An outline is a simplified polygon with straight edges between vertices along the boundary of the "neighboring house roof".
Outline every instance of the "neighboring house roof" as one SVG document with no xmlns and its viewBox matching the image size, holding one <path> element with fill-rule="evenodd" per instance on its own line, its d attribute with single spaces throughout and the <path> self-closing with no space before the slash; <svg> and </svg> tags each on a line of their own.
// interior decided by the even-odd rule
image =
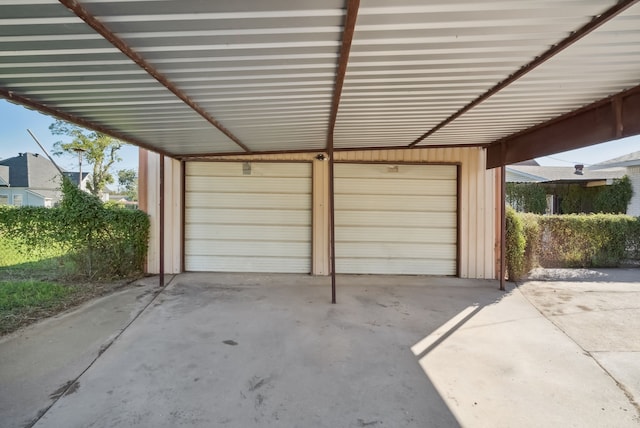
<svg viewBox="0 0 640 428">
<path fill-rule="evenodd" d="M 63 174 L 67 177 L 73 182 L 71 183 L 77 183 L 78 181 L 79 172 L 71 172 L 67 171 Z M 89 173 L 87 172 L 83 172 L 82 175 L 82 180 L 84 181 L 88 177 Z"/>
<path fill-rule="evenodd" d="M 620 178 L 625 175 L 625 170 L 621 168 L 593 171 L 595 170 L 583 169 L 582 175 L 575 174 L 576 169 L 573 167 L 533 166 L 527 165 L 511 165 L 506 167 L 507 171 L 507 182 L 562 182 L 593 181 Z"/>
<path fill-rule="evenodd" d="M 9 184 L 9 167 L 5 165 L 0 165 L 0 186 L 8 186 Z"/>
<path fill-rule="evenodd" d="M 523 161 L 512 164 L 518 166 L 520 165 L 525 166 L 540 166 L 538 162 L 534 159 L 530 159 L 530 160 Z"/>
<path fill-rule="evenodd" d="M 0 160 L 0 165 L 9 167 L 9 181 L 8 185 L 12 187 L 55 189 L 60 186 L 59 172 L 53 163 L 44 157 L 37 154 L 27 153 L 20 153 L 18 156 Z"/>
<path fill-rule="evenodd" d="M 604 169 L 606 168 L 619 167 L 640 166 L 640 151 L 637 151 L 599 163 L 592 165 L 587 169 L 596 170 Z"/>
<path fill-rule="evenodd" d="M 46 199 L 58 200 L 60 199 L 62 194 L 61 191 L 57 190 L 41 189 L 28 189 L 27 191 L 30 193 L 37 195 Z"/>
</svg>

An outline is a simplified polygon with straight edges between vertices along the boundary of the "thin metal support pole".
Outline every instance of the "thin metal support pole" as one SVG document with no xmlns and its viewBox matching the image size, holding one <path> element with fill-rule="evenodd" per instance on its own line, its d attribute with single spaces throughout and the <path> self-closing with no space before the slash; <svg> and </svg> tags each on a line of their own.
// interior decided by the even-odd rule
<svg viewBox="0 0 640 428">
<path fill-rule="evenodd" d="M 500 232 L 501 236 L 500 257 L 500 290 L 505 291 L 506 247 L 506 209 L 505 198 L 506 176 L 506 168 L 504 164 L 500 167 L 501 182 L 500 191 L 501 195 L 500 200 L 500 206 L 501 228 Z"/>
<path fill-rule="evenodd" d="M 165 162 L 164 155 L 160 154 L 159 171 L 159 285 L 164 287 L 164 256 L 165 258 L 164 249 L 165 212 L 164 201 L 164 193 L 165 171 Z"/>
<path fill-rule="evenodd" d="M 333 148 L 331 145 L 328 150 L 329 164 L 329 219 L 330 225 L 329 224 L 330 235 L 330 261 L 331 283 L 332 298 L 331 303 L 336 305 L 336 280 L 335 257 L 335 224 L 334 193 L 334 155 Z"/>
</svg>

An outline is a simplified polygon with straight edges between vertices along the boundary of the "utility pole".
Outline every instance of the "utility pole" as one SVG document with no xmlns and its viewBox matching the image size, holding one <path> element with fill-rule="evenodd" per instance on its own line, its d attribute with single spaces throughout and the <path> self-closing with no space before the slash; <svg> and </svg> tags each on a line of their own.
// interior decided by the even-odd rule
<svg viewBox="0 0 640 428">
<path fill-rule="evenodd" d="M 85 150 L 81 148 L 78 147 L 73 150 L 77 153 L 78 153 L 79 167 L 78 189 L 82 189 L 82 153 L 86 151 Z"/>
</svg>

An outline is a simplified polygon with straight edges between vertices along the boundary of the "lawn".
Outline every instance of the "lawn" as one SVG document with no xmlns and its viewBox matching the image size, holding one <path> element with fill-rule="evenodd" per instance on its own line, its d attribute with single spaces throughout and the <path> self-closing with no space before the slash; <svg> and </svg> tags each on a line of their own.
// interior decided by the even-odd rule
<svg viewBox="0 0 640 428">
<path fill-rule="evenodd" d="M 37 252 L 30 252 L 8 237 L 0 234 L 0 336 L 14 331 L 21 327 L 42 319 L 55 315 L 91 298 L 102 295 L 126 285 L 124 280 L 108 282 L 87 282 L 74 279 L 72 258 L 59 249 L 53 248 Z"/>
</svg>

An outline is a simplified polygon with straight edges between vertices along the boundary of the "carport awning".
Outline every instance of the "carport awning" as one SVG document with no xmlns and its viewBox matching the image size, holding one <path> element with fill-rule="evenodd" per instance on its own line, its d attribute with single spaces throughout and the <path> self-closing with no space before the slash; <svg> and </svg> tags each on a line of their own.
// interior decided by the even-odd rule
<svg viewBox="0 0 640 428">
<path fill-rule="evenodd" d="M 339 150 L 473 145 L 488 147 L 488 167 L 640 133 L 640 5 L 636 1 L 570 0 L 453 0 L 439 1 L 329 0 L 325 1 L 247 0 L 223 1 L 104 0 L 1 0 L 0 9 L 0 95 L 9 100 L 111 135 L 129 142 L 179 159 L 217 154 Z"/>
</svg>

